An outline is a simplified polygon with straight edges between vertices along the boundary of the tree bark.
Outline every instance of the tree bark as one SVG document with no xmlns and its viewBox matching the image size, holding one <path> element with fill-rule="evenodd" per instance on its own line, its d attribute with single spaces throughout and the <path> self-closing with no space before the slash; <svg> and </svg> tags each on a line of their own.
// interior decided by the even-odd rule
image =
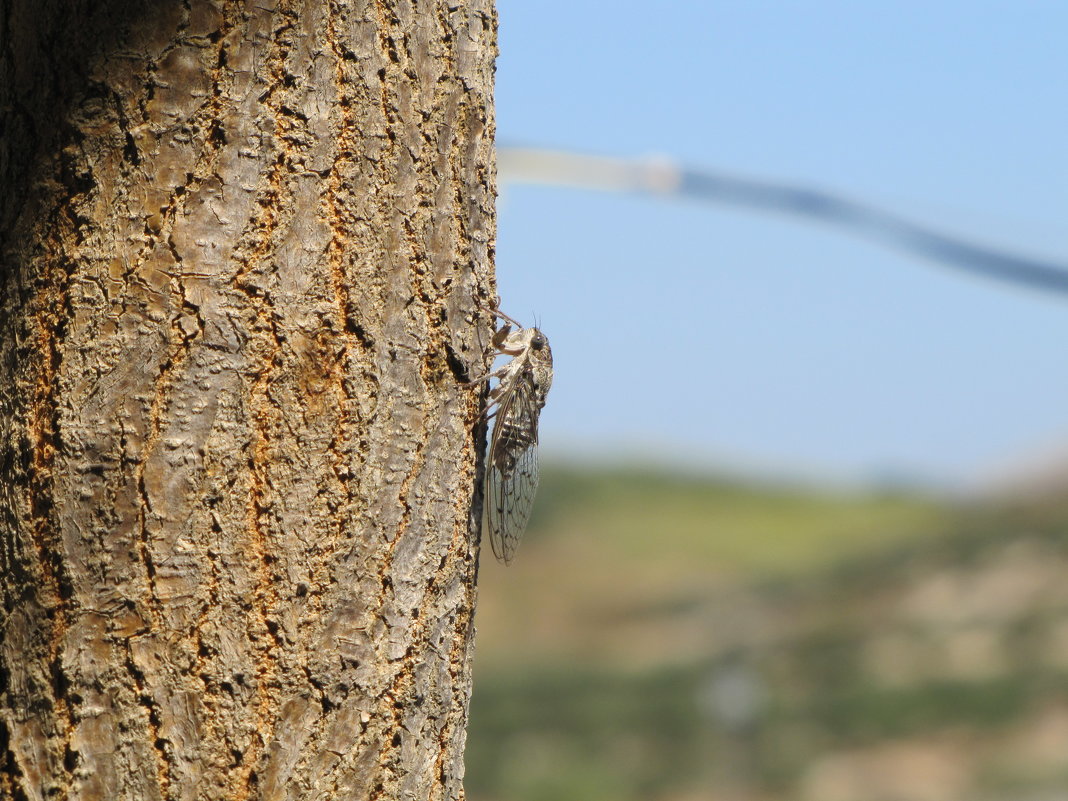
<svg viewBox="0 0 1068 801">
<path fill-rule="evenodd" d="M 0 797 L 15 799 L 362 799 L 461 798 L 477 555 L 476 483 L 478 392 L 461 383 L 484 372 L 494 235 L 492 82 L 496 27 L 492 0 L 287 0 L 151 2 L 0 0 L 0 474 L 0 551 L 3 609 L 0 649 Z"/>
</svg>

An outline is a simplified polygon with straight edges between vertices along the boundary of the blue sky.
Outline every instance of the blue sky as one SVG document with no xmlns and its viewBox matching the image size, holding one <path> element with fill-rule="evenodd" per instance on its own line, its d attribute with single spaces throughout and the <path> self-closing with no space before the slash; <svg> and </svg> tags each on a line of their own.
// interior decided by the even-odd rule
<svg viewBox="0 0 1068 801">
<path fill-rule="evenodd" d="M 501 183 L 497 272 L 504 310 L 524 321 L 536 314 L 553 344 L 557 377 L 541 423 L 545 454 L 610 459 L 625 453 L 716 468 L 856 481 L 891 476 L 961 487 L 1046 455 L 1068 449 L 1068 300 L 964 276 L 833 228 L 728 206 Z M 580 2 L 499 0 L 501 54 L 497 74 L 498 141 L 636 158 L 660 153 L 694 166 L 827 189 L 982 243 L 1068 264 L 1068 3 L 895 2 Z"/>
</svg>

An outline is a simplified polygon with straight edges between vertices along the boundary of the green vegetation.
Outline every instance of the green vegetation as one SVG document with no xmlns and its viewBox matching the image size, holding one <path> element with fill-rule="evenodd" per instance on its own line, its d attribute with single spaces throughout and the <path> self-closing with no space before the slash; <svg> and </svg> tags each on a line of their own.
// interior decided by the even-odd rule
<svg viewBox="0 0 1068 801">
<path fill-rule="evenodd" d="M 595 472 L 571 468 L 550 470 L 544 476 L 530 530 L 530 539 L 558 538 L 590 540 L 626 558 L 670 562 L 696 560 L 743 571 L 792 572 L 810 568 L 895 541 L 928 534 L 946 521 L 946 503 L 933 497 L 889 491 L 839 492 L 772 484 L 762 485 L 660 473 L 634 468 Z"/>
<path fill-rule="evenodd" d="M 907 492 L 840 493 L 670 476 L 636 470 L 592 472 L 547 470 L 532 527 L 514 566 L 483 565 L 466 785 L 472 801 L 585 801 L 676 798 L 806 799 L 825 791 L 819 783 L 837 777 L 836 798 L 879 799 L 872 785 L 890 776 L 915 774 L 923 788 L 952 777 L 975 798 L 994 798 L 1009 782 L 1021 799 L 1068 777 L 1068 748 L 1037 757 L 1026 736 L 1044 720 L 1068 719 L 1068 588 L 1068 509 L 1058 503 L 967 507 Z M 915 758 L 936 746 L 941 773 Z M 907 787 L 885 796 L 910 799 Z M 849 796 L 848 777 L 860 788 Z"/>
</svg>

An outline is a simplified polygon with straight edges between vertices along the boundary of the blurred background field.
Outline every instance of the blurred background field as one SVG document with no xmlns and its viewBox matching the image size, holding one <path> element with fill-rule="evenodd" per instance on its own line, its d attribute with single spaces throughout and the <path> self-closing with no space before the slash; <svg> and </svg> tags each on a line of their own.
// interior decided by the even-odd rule
<svg viewBox="0 0 1068 801">
<path fill-rule="evenodd" d="M 655 800 L 952 801 L 956 799 L 1050 801 L 1068 796 L 1068 503 L 1035 497 L 1023 502 L 954 502 L 908 490 L 832 492 L 629 470 L 558 468 L 547 470 L 537 512 L 517 562 L 506 570 L 484 563 L 477 622 L 478 640 L 466 783 L 470 798 L 548 801 Z"/>
</svg>

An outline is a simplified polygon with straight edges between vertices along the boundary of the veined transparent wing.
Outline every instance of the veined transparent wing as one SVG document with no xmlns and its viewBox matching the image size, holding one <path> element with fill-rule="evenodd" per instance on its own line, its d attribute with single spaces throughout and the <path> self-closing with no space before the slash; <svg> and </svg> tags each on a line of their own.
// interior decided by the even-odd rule
<svg viewBox="0 0 1068 801">
<path fill-rule="evenodd" d="M 513 385 L 506 388 L 500 399 L 490 446 L 485 481 L 484 517 L 494 555 L 507 566 L 513 559 L 529 519 L 539 479 L 539 466 L 537 449 L 539 406 L 532 371 L 526 370 L 514 377 Z"/>
</svg>

